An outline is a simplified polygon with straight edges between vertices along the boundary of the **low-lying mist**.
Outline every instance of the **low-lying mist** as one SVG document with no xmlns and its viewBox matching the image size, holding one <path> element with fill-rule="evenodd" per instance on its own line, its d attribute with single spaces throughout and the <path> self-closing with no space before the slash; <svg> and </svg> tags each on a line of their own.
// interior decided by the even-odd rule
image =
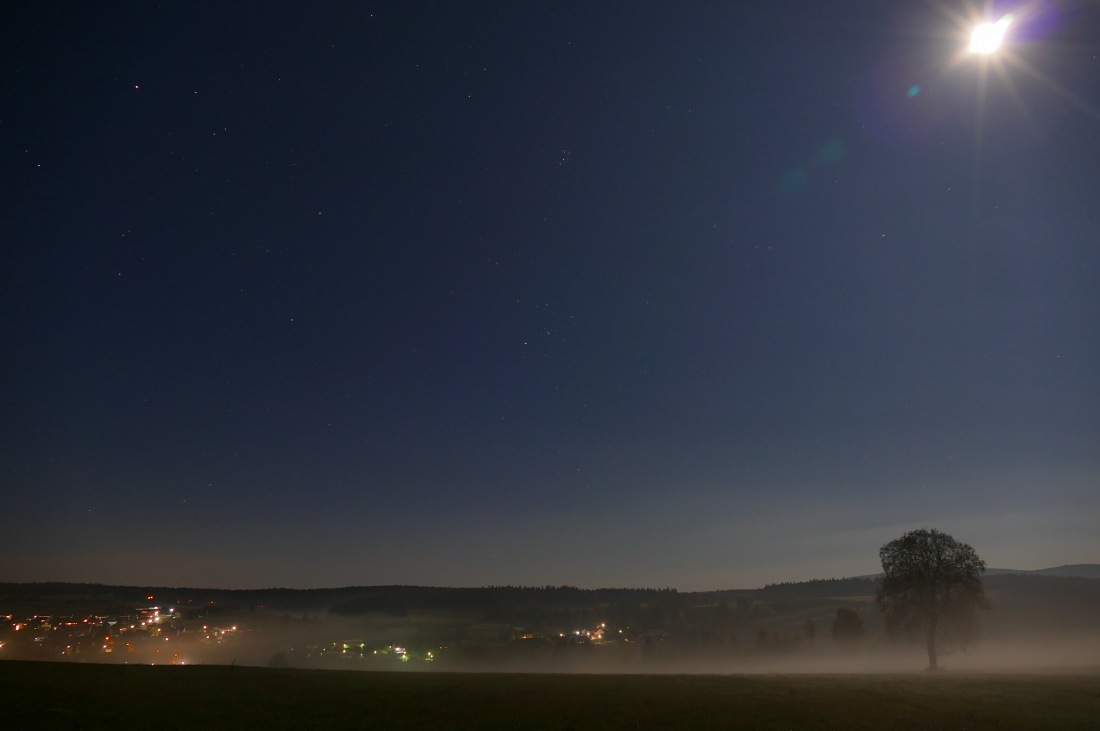
<svg viewBox="0 0 1100 731">
<path fill-rule="evenodd" d="M 749 629 L 720 644 L 681 644 L 661 639 L 574 643 L 545 638 L 481 641 L 464 636 L 442 641 L 437 639 L 462 629 L 451 619 L 435 617 L 401 618 L 369 615 L 352 618 L 270 619 L 250 629 L 242 617 L 243 628 L 233 640 L 222 644 L 191 643 L 180 655 L 185 663 L 374 671 L 431 672 L 633 673 L 676 674 L 910 673 L 923 671 L 928 662 L 923 644 L 880 637 L 854 642 L 838 642 L 829 637 L 777 647 L 759 647 Z M 1100 672 L 1100 632 L 1082 630 L 1071 633 L 1047 632 L 982 638 L 964 647 L 946 645 L 940 653 L 940 669 L 950 672 L 1007 673 Z"/>
<path fill-rule="evenodd" d="M 496 587 L 457 589 L 425 587 L 352 587 L 328 590 L 259 590 L 237 591 L 149 588 L 9 586 L 9 624 L 0 624 L 0 658 L 132 664 L 203 664 L 409 672 L 678 673 L 909 673 L 922 671 L 929 664 L 922 638 L 901 639 L 888 636 L 875 599 L 876 581 L 859 578 L 772 585 L 756 590 L 692 593 L 665 590 Z M 1100 579 L 994 575 L 984 580 L 989 607 L 979 613 L 976 633 L 967 632 L 967 644 L 940 643 L 939 666 L 946 671 L 995 673 L 1092 672 L 1100 668 Z M 134 609 L 156 595 L 163 606 Z"/>
</svg>

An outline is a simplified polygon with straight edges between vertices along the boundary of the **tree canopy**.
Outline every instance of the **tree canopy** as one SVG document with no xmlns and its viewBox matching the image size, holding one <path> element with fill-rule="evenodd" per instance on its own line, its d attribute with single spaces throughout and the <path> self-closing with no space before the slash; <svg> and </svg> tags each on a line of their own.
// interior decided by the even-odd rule
<svg viewBox="0 0 1100 731">
<path fill-rule="evenodd" d="M 976 610 L 986 606 L 981 577 L 987 566 L 971 546 L 935 529 L 920 528 L 882 546 L 880 555 L 884 576 L 876 596 L 876 602 L 884 614 L 888 631 L 902 630 L 911 635 L 924 632 L 930 670 L 938 669 L 937 656 L 939 640 L 945 637 L 964 638 L 973 634 L 976 627 Z"/>
</svg>

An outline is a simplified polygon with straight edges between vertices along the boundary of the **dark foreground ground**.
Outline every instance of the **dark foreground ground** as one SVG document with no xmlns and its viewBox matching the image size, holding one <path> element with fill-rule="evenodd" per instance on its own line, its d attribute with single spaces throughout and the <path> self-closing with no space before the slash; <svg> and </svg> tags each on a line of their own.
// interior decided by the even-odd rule
<svg viewBox="0 0 1100 731">
<path fill-rule="evenodd" d="M 352 729 L 836 729 L 1100 729 L 1100 674 L 984 675 L 914 673 L 910 675 L 578 675 L 399 673 L 271 669 L 221 666 L 155 667 L 0 661 L 0 729 Z"/>
</svg>

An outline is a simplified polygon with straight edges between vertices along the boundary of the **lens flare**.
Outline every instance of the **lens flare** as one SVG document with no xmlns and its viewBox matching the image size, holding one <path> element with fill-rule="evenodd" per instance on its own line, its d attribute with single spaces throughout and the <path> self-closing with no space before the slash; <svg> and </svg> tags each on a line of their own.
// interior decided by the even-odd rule
<svg viewBox="0 0 1100 731">
<path fill-rule="evenodd" d="M 985 55 L 993 54 L 1002 47 L 1006 32 L 1013 21 L 1012 15 L 1005 15 L 994 23 L 984 23 L 975 27 L 971 34 L 969 52 Z"/>
</svg>

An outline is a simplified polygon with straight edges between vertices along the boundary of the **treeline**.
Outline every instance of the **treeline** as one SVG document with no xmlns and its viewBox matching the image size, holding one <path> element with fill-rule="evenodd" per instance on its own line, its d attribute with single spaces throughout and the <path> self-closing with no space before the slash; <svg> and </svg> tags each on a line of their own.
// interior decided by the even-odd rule
<svg viewBox="0 0 1100 731">
<path fill-rule="evenodd" d="M 533 587 L 511 586 L 490 586 L 477 588 L 398 587 L 376 587 L 360 589 L 356 596 L 333 605 L 328 609 L 331 613 L 344 616 L 376 612 L 394 615 L 403 615 L 412 610 L 442 610 L 483 614 L 489 620 L 509 621 L 516 616 L 541 615 L 548 612 L 618 604 L 646 604 L 683 596 L 674 589 L 583 589 L 572 586 L 551 586 Z"/>
<path fill-rule="evenodd" d="M 815 580 L 800 582 L 789 582 L 767 585 L 762 589 L 752 592 L 759 598 L 770 601 L 780 601 L 798 599 L 830 598 L 850 596 L 865 596 L 872 595 L 878 590 L 879 578 L 861 577 L 859 578 L 850 578 Z"/>
</svg>

